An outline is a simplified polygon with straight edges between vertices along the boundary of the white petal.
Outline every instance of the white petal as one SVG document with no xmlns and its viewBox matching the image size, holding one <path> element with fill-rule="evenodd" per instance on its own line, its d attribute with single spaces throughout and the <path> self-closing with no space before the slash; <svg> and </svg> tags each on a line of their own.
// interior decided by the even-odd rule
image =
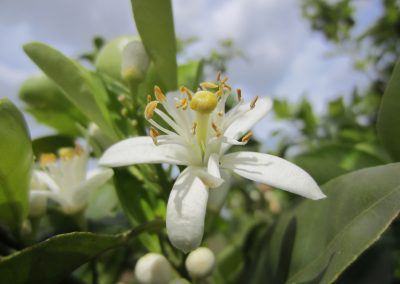
<svg viewBox="0 0 400 284">
<path fill-rule="evenodd" d="M 236 173 L 246 178 L 294 193 L 301 195 L 308 198 L 316 200 L 326 197 L 322 192 L 317 184 L 309 174 L 299 167 L 281 158 L 271 155 L 253 152 L 235 152 L 224 156 L 221 160 L 221 167 L 232 170 Z"/>
<path fill-rule="evenodd" d="M 236 139 L 244 135 L 260 120 L 265 116 L 272 106 L 272 101 L 267 97 L 263 97 L 258 99 L 255 106 L 251 111 L 246 111 L 250 109 L 250 103 L 247 103 L 240 106 L 237 111 L 244 113 L 233 121 L 227 128 L 224 133 L 225 137 Z M 227 112 L 227 117 L 229 114 Z"/>
<path fill-rule="evenodd" d="M 221 177 L 219 167 L 219 155 L 215 153 L 214 153 L 210 155 L 208 162 L 208 173 L 214 176 L 219 178 Z"/>
<path fill-rule="evenodd" d="M 190 154 L 185 146 L 176 144 L 167 144 L 155 145 L 150 137 L 136 137 L 127 139 L 115 144 L 105 151 L 99 162 L 100 165 L 105 166 L 116 167 L 144 163 L 168 163 L 180 165 L 187 165 Z"/>
<path fill-rule="evenodd" d="M 204 228 L 204 222 L 209 191 L 207 187 L 191 168 L 192 167 L 187 167 L 180 175 L 177 179 L 170 194 L 167 207 L 167 215 L 166 220 L 167 232 L 170 240 L 173 245 L 184 252 L 188 252 L 196 248 L 200 245 L 203 236 Z"/>
<path fill-rule="evenodd" d="M 225 201 L 227 195 L 232 184 L 232 179 L 230 175 L 227 171 L 223 170 L 221 170 L 221 175 L 224 180 L 224 183 L 218 187 L 210 189 L 209 196 L 209 198 L 207 206 L 208 210 L 212 211 L 217 212 L 221 209 Z"/>
<path fill-rule="evenodd" d="M 41 184 L 44 184 L 49 190 L 55 193 L 61 192 L 60 191 L 60 189 L 56 182 L 46 173 L 42 171 L 34 170 L 32 176 L 33 180 L 38 182 L 35 182 L 39 184 L 39 187 L 41 187 L 40 183 Z M 43 188 L 38 188 L 38 189 L 42 189 Z"/>
</svg>

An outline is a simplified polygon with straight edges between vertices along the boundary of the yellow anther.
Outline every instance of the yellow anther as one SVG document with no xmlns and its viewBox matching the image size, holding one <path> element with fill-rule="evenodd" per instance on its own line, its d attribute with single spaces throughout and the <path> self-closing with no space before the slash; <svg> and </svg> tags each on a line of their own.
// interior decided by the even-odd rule
<svg viewBox="0 0 400 284">
<path fill-rule="evenodd" d="M 254 108 L 256 105 L 256 103 L 259 97 L 257 96 L 254 98 L 253 99 L 250 104 L 250 109 L 254 109 Z"/>
<path fill-rule="evenodd" d="M 218 85 L 210 82 L 202 82 L 204 83 L 200 83 L 200 86 L 204 89 L 215 89 L 219 87 Z"/>
<path fill-rule="evenodd" d="M 241 142 L 248 142 L 251 138 L 253 134 L 251 131 L 249 132 L 245 135 L 242 137 Z"/>
<path fill-rule="evenodd" d="M 76 156 L 77 156 L 77 153 L 75 149 L 74 148 L 66 147 L 65 148 L 61 148 L 58 150 L 58 154 L 61 159 L 66 160 L 70 160 Z"/>
<path fill-rule="evenodd" d="M 165 95 L 163 93 L 159 87 L 157 86 L 155 86 L 154 89 L 154 94 L 156 98 L 159 102 L 164 102 L 166 99 Z"/>
<path fill-rule="evenodd" d="M 218 116 L 222 117 L 224 114 L 225 113 L 221 111 L 217 113 Z"/>
<path fill-rule="evenodd" d="M 225 76 L 224 79 L 223 79 L 219 81 L 223 84 L 230 79 L 228 78 L 230 77 Z"/>
<path fill-rule="evenodd" d="M 216 133 L 217 138 L 218 137 L 221 136 L 221 132 L 218 126 L 213 122 L 212 121 L 211 125 L 213 129 Z"/>
<path fill-rule="evenodd" d="M 190 108 L 196 111 L 197 111 L 202 114 L 208 114 L 212 112 L 215 108 L 217 104 L 218 100 L 216 94 L 208 91 L 199 91 L 194 94 L 194 95 L 190 103 Z"/>
<path fill-rule="evenodd" d="M 192 128 L 192 133 L 195 134 L 196 134 L 197 123 L 195 122 L 194 121 Z"/>
<path fill-rule="evenodd" d="M 236 90 L 237 96 L 238 101 L 241 101 L 242 100 L 241 89 L 238 89 Z"/>
<path fill-rule="evenodd" d="M 48 165 L 48 164 L 56 161 L 57 159 L 56 155 L 52 153 L 42 153 L 40 156 L 39 161 L 41 166 L 44 167 Z"/>
<path fill-rule="evenodd" d="M 148 103 L 145 109 L 145 111 L 144 115 L 147 120 L 151 119 L 153 117 L 155 109 L 156 109 L 159 102 L 157 101 L 152 101 Z"/>
<path fill-rule="evenodd" d="M 147 95 L 147 103 L 150 103 L 152 100 L 151 95 Z"/>
<path fill-rule="evenodd" d="M 219 97 L 223 94 L 223 90 L 219 89 L 215 94 Z"/>
<path fill-rule="evenodd" d="M 181 108 L 181 106 L 183 110 L 186 110 L 188 106 L 188 102 L 187 98 L 183 98 L 183 99 L 179 101 L 176 105 L 176 108 Z"/>
<path fill-rule="evenodd" d="M 181 86 L 180 89 L 181 92 L 186 94 L 189 100 L 191 100 L 193 95 L 192 94 L 185 86 Z"/>
<path fill-rule="evenodd" d="M 233 88 L 227 84 L 223 84 L 224 88 L 228 90 L 231 90 Z"/>
<path fill-rule="evenodd" d="M 159 134 L 159 133 L 155 128 L 151 127 L 149 132 L 150 136 L 152 139 L 154 144 L 156 145 L 157 143 L 157 137 Z"/>
<path fill-rule="evenodd" d="M 218 83 L 221 79 L 221 73 L 219 70 L 216 76 L 216 81 L 218 81 Z"/>
</svg>

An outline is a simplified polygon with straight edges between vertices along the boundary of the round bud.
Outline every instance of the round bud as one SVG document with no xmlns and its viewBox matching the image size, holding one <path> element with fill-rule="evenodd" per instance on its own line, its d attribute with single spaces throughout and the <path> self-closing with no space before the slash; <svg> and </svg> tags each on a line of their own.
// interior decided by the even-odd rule
<svg viewBox="0 0 400 284">
<path fill-rule="evenodd" d="M 205 247 L 200 247 L 189 254 L 186 260 L 185 265 L 188 272 L 192 278 L 197 279 L 201 279 L 211 275 L 215 266 L 215 256 L 213 252 L 209 249 Z"/>
<path fill-rule="evenodd" d="M 148 253 L 139 259 L 135 267 L 135 274 L 136 278 L 140 283 L 145 284 L 162 284 L 167 283 L 171 280 L 172 276 L 172 270 L 170 265 L 167 259 L 163 255 L 155 253 Z"/>
<path fill-rule="evenodd" d="M 149 58 L 141 41 L 135 40 L 137 41 L 132 41 L 127 44 L 124 48 L 122 52 L 121 73 L 122 78 L 126 81 L 140 82 L 144 80 L 147 70 L 149 66 L 150 62 Z"/>
<path fill-rule="evenodd" d="M 194 95 L 190 103 L 190 107 L 194 110 L 199 112 L 200 113 L 204 114 L 208 114 L 212 112 L 215 108 L 216 107 L 218 102 L 216 94 L 208 91 L 199 91 L 194 94 Z"/>
</svg>

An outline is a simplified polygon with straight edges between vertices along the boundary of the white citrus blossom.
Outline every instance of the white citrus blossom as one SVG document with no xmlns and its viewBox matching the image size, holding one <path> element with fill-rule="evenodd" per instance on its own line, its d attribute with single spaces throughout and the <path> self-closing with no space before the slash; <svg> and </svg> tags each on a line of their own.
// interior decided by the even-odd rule
<svg viewBox="0 0 400 284">
<path fill-rule="evenodd" d="M 41 185 L 32 188 L 30 192 L 31 207 L 37 212 L 40 204 L 41 208 L 47 204 L 47 197 L 58 203 L 61 207 L 64 213 L 69 214 L 77 213 L 86 207 L 91 192 L 105 183 L 113 175 L 113 171 L 107 168 L 97 168 L 88 172 L 87 173 L 88 152 L 77 145 L 75 148 L 61 148 L 58 153 L 58 158 L 54 153 L 42 154 L 40 158 L 40 165 L 43 170 L 35 170 L 33 174 L 34 181 L 30 184 L 36 184 Z"/>
<path fill-rule="evenodd" d="M 157 253 L 149 253 L 139 258 L 135 266 L 135 274 L 136 278 L 140 283 L 145 284 L 161 284 L 168 283 L 172 278 L 172 269 L 170 264 L 166 258 L 162 255 Z"/>
<path fill-rule="evenodd" d="M 314 180 L 303 170 L 297 166 L 281 158 L 266 154 L 253 152 L 238 152 L 225 154 L 231 145 L 245 145 L 251 136 L 250 130 L 270 109 L 272 104 L 270 99 L 257 97 L 247 104 L 241 97 L 240 89 L 237 93 L 238 103 L 229 111 L 225 112 L 225 104 L 231 89 L 226 83 L 226 79 L 218 80 L 218 84 L 205 82 L 201 84 L 202 89 L 193 94 L 183 86 L 180 93 L 174 92 L 165 96 L 158 87 L 155 87 L 155 101 L 149 101 L 145 111 L 145 117 L 152 126 L 150 130 L 150 137 L 135 137 L 124 140 L 112 146 L 105 152 L 100 160 L 100 165 L 115 167 L 144 163 L 166 163 L 188 166 L 178 177 L 173 187 L 168 200 L 166 222 L 169 239 L 174 246 L 185 252 L 191 251 L 200 245 L 203 234 L 205 214 L 209 196 L 209 191 L 217 191 L 224 181 L 221 177 L 221 171 L 231 171 L 246 178 L 307 197 L 313 199 L 319 199 L 325 197 Z M 152 118 L 156 116 L 170 126 L 168 130 Z M 163 108 L 158 108 L 160 104 Z"/>
<path fill-rule="evenodd" d="M 214 271 L 216 261 L 214 253 L 210 249 L 206 247 L 199 247 L 190 253 L 186 259 L 185 266 L 190 276 L 194 279 L 203 279 L 209 276 Z"/>
</svg>

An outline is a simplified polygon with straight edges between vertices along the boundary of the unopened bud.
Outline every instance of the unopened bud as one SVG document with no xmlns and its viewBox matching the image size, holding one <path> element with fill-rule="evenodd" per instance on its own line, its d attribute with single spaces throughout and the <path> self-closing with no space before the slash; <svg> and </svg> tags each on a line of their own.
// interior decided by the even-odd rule
<svg viewBox="0 0 400 284">
<path fill-rule="evenodd" d="M 131 42 L 126 45 L 122 52 L 121 73 L 122 78 L 126 81 L 140 82 L 144 80 L 147 70 L 149 66 L 150 62 L 149 58 L 141 41 L 136 40 Z"/>
<path fill-rule="evenodd" d="M 189 254 L 186 260 L 185 265 L 188 272 L 193 279 L 201 279 L 205 278 L 210 275 L 213 271 L 215 266 L 215 256 L 213 252 L 209 249 L 205 247 L 200 247 Z"/>
<path fill-rule="evenodd" d="M 135 267 L 135 274 L 136 278 L 140 283 L 145 284 L 163 284 L 167 283 L 171 280 L 172 276 L 172 270 L 170 265 L 167 259 L 163 255 L 155 253 L 148 253 L 139 259 Z"/>
</svg>

